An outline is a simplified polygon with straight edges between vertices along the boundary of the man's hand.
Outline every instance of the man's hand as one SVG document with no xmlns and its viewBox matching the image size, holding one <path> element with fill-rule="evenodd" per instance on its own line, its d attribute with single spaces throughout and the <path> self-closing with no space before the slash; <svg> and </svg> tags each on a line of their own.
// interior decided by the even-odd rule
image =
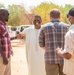
<svg viewBox="0 0 74 75">
<path fill-rule="evenodd" d="M 13 56 L 13 51 L 11 51 L 11 55 Z"/>
<path fill-rule="evenodd" d="M 62 55 L 62 48 L 57 48 L 56 51 L 56 53 L 60 55 L 61 53 Z"/>
<path fill-rule="evenodd" d="M 17 34 L 17 39 L 23 39 L 24 37 L 24 35 L 22 34 Z"/>
<path fill-rule="evenodd" d="M 4 59 L 3 57 L 3 64 L 6 65 L 8 64 L 8 60 L 6 58 Z"/>
<path fill-rule="evenodd" d="M 62 57 L 69 60 L 70 59 L 72 55 L 69 53 L 65 51 L 60 48 L 57 48 L 56 51 L 57 54 Z"/>
</svg>

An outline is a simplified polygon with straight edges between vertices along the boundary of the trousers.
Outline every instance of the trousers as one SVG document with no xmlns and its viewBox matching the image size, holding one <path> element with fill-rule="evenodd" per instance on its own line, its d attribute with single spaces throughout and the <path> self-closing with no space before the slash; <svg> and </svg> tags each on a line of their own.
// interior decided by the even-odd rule
<svg viewBox="0 0 74 75">
<path fill-rule="evenodd" d="M 65 75 L 63 72 L 63 64 L 53 64 L 45 63 L 45 65 L 46 75 Z"/>
<path fill-rule="evenodd" d="M 9 57 L 8 61 L 8 64 L 6 65 L 3 64 L 3 60 L 1 54 L 0 55 L 0 75 L 11 75 L 11 66 L 10 62 L 11 64 L 11 59 Z"/>
</svg>

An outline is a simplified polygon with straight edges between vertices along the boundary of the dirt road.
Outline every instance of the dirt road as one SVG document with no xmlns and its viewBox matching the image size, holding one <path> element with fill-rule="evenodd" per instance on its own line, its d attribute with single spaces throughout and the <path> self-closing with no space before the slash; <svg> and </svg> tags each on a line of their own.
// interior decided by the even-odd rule
<svg viewBox="0 0 74 75">
<path fill-rule="evenodd" d="M 14 56 L 11 57 L 11 75 L 28 75 L 28 71 L 26 59 L 26 57 L 25 53 L 26 55 L 25 50 L 25 44 L 23 44 L 19 41 L 21 40 L 16 40 L 12 41 L 12 47 L 14 52 Z"/>
</svg>

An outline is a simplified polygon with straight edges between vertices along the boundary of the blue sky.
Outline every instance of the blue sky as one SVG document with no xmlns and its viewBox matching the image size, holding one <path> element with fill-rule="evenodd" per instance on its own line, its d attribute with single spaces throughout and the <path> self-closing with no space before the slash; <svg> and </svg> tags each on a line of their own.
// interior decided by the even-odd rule
<svg viewBox="0 0 74 75">
<path fill-rule="evenodd" d="M 8 5 L 17 4 L 23 4 L 26 9 L 29 9 L 31 5 L 32 6 L 36 6 L 40 4 L 42 2 L 47 1 L 45 2 L 50 2 L 54 3 L 58 5 L 63 5 L 64 6 L 66 4 L 70 4 L 74 5 L 74 0 L 0 0 L 0 3 L 4 4 L 7 8 Z"/>
</svg>

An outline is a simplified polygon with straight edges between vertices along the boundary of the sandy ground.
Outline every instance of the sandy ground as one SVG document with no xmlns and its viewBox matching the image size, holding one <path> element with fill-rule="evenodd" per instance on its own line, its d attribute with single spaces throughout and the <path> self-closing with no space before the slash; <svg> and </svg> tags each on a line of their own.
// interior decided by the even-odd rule
<svg viewBox="0 0 74 75">
<path fill-rule="evenodd" d="M 21 44 L 23 43 L 19 41 L 21 40 L 13 40 L 12 42 L 12 46 L 14 54 L 15 55 L 11 57 L 11 75 L 28 75 L 28 70 L 26 58 L 25 45 L 26 44 Z"/>
</svg>

